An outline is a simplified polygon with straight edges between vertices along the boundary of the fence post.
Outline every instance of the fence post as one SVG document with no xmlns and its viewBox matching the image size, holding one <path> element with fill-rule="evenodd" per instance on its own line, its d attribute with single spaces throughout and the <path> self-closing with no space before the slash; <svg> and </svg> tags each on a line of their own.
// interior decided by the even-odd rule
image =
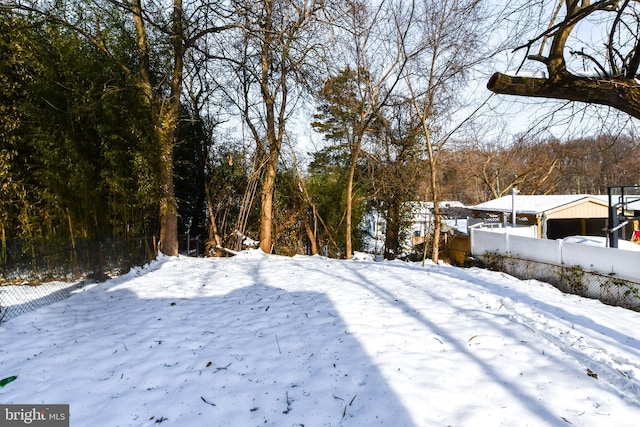
<svg viewBox="0 0 640 427">
<path fill-rule="evenodd" d="M 556 240 L 558 244 L 557 253 L 556 258 L 557 256 L 557 264 L 560 265 L 564 264 L 563 244 L 563 243 L 562 239 L 558 239 Z"/>
<path fill-rule="evenodd" d="M 509 255 L 510 253 L 510 239 L 509 232 L 510 228 L 508 227 L 506 227 L 504 235 L 505 237 L 505 250 L 504 255 Z"/>
</svg>

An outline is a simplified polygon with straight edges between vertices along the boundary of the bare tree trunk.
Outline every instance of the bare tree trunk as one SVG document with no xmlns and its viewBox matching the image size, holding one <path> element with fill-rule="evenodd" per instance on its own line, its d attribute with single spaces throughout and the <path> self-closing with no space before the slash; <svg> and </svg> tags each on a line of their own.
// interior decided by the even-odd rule
<svg viewBox="0 0 640 427">
<path fill-rule="evenodd" d="M 264 41 L 262 42 L 260 59 L 261 63 L 261 92 L 266 114 L 265 120 L 266 134 L 268 151 L 261 193 L 261 202 L 259 248 L 266 253 L 271 253 L 272 249 L 273 215 L 273 202 L 280 147 L 276 127 L 275 101 L 269 84 L 271 76 L 272 57 L 271 50 L 273 41 L 272 24 L 273 4 L 272 0 L 268 0 L 264 2 L 265 11 L 264 22 Z"/>
<path fill-rule="evenodd" d="M 430 182 L 433 204 L 434 225 L 432 253 L 432 261 L 437 264 L 439 261 L 440 238 L 442 226 L 442 222 L 440 208 L 439 193 L 437 179 L 436 159 L 432 157 L 434 153 L 430 153 Z"/>
<path fill-rule="evenodd" d="M 386 228 L 384 248 L 384 259 L 393 260 L 397 258 L 400 250 L 400 243 L 399 239 L 401 218 L 401 208 L 399 199 L 394 198 L 387 203 L 387 212 L 385 216 L 386 220 Z"/>
<path fill-rule="evenodd" d="M 304 224 L 306 233 L 311 245 L 311 255 L 315 255 L 318 253 L 317 250 L 317 242 L 316 231 L 315 226 L 313 230 L 311 226 L 307 221 L 304 221 Z"/>
<path fill-rule="evenodd" d="M 216 256 L 220 256 L 221 252 L 218 248 L 222 247 L 222 239 L 219 233 L 215 218 L 216 214 L 211 198 L 209 194 L 209 189 L 206 190 L 207 194 L 207 205 L 209 217 L 208 236 L 206 249 L 205 253 L 208 254 L 214 253 Z"/>
<path fill-rule="evenodd" d="M 311 255 L 317 255 L 317 224 L 319 216 L 316 207 L 311 198 L 308 192 L 306 184 L 301 172 L 300 169 L 296 154 L 290 144 L 289 146 L 291 155 L 296 171 L 298 179 L 298 183 L 304 196 L 305 200 L 311 208 L 312 211 L 313 227 L 312 229 L 307 217 L 303 220 L 306 233 L 311 245 Z"/>
<path fill-rule="evenodd" d="M 273 202 L 276 176 L 277 172 L 277 164 L 279 156 L 272 155 L 266 165 L 265 175 L 263 179 L 263 185 L 261 193 L 260 237 L 260 249 L 267 254 L 272 252 L 273 211 Z"/>
<path fill-rule="evenodd" d="M 412 93 L 412 102 L 422 126 L 427 148 L 429 169 L 429 186 L 431 193 L 433 205 L 434 225 L 432 252 L 432 258 L 433 262 L 438 263 L 439 259 L 439 241 L 441 229 L 441 221 L 439 203 L 439 190 L 437 178 L 437 154 L 432 142 L 431 133 L 428 122 L 432 113 L 434 102 L 433 100 L 435 95 L 432 83 L 434 79 L 433 68 L 430 75 L 427 95 L 423 105 L 419 106 L 419 101 L 415 94 L 410 80 L 406 80 Z"/>
<path fill-rule="evenodd" d="M 160 233 L 159 248 L 165 255 L 174 256 L 178 255 L 177 211 L 177 206 L 175 197 L 173 175 L 173 139 L 176 132 L 167 132 L 159 141 L 161 153 L 160 158 L 160 186 L 161 190 L 160 201 Z M 169 122 L 178 121 L 167 117 Z M 176 123 L 171 126 L 177 126 Z"/>
<path fill-rule="evenodd" d="M 346 259 L 351 259 L 353 255 L 352 236 L 352 213 L 353 191 L 353 187 L 355 174 L 356 164 L 360 154 L 360 142 L 358 141 L 352 151 L 351 162 L 348 179 L 346 201 L 346 234 L 345 239 L 346 253 L 345 255 Z"/>
</svg>

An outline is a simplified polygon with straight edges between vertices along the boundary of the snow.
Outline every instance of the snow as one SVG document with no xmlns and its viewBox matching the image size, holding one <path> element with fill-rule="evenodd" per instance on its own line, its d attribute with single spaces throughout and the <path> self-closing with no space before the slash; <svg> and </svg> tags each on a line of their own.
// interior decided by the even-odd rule
<svg viewBox="0 0 640 427">
<path fill-rule="evenodd" d="M 460 218 L 458 219 L 443 219 L 443 223 L 450 229 L 455 230 L 457 234 L 464 235 L 468 235 L 468 218 Z"/>
<path fill-rule="evenodd" d="M 569 236 L 571 237 L 562 238 L 563 242 L 572 243 L 583 244 L 591 246 L 607 247 L 609 246 L 607 237 L 597 236 Z M 629 241 L 620 239 L 618 242 L 618 249 L 632 251 L 640 251 L 640 245 Z"/>
<path fill-rule="evenodd" d="M 522 77 L 539 78 L 544 79 L 546 78 L 546 74 L 544 71 L 538 70 L 531 71 L 529 70 L 510 70 L 505 72 L 505 74 L 514 77 Z"/>
<path fill-rule="evenodd" d="M 2 403 L 69 403 L 72 426 L 272 426 L 636 426 L 640 415 L 640 314 L 558 291 L 548 284 L 532 280 L 522 281 L 502 273 L 443 265 L 357 260 L 333 260 L 318 256 L 285 258 L 250 250 L 231 258 L 215 259 L 162 257 L 145 268 L 81 291 L 67 299 L 14 318 L 0 325 L 0 379 L 15 375 L 19 378 L 0 389 Z"/>
</svg>

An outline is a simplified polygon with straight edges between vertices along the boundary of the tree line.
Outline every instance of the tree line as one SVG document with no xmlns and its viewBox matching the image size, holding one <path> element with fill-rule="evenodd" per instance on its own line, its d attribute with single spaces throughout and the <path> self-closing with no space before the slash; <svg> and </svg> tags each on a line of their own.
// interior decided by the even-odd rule
<svg viewBox="0 0 640 427">
<path fill-rule="evenodd" d="M 400 250 L 407 200 L 434 201 L 436 222 L 431 255 L 437 262 L 440 227 L 439 200 L 456 199 L 471 205 L 506 193 L 515 185 L 524 193 L 598 192 L 632 178 L 628 171 L 637 170 L 638 149 L 633 134 L 615 134 L 563 141 L 522 136 L 479 140 L 466 126 L 476 121 L 464 90 L 476 70 L 505 46 L 484 43 L 484 39 L 510 11 L 470 0 L 422 1 L 221 0 L 210 2 L 174 0 L 163 2 L 97 0 L 10 1 L 0 7 L 0 260 L 6 257 L 10 241 L 19 240 L 33 246 L 40 243 L 159 234 L 159 249 L 172 256 L 178 253 L 178 234 L 204 235 L 209 254 L 240 248 L 245 237 L 252 237 L 266 253 L 321 253 L 349 258 L 361 246 L 360 221 L 373 206 L 384 215 L 387 225 L 385 256 L 392 259 Z M 322 137 L 322 144 L 312 148 L 296 130 L 302 121 Z"/>
<path fill-rule="evenodd" d="M 522 194 L 607 194 L 608 186 L 628 185 L 634 185 L 640 177 L 640 146 L 634 134 L 603 134 L 591 137 L 569 138 L 565 140 L 521 136 L 508 140 L 497 139 L 480 142 L 467 141 L 466 148 L 447 150 L 441 169 L 442 191 L 449 200 L 459 200 L 471 205 L 508 195 L 515 186 Z"/>
</svg>

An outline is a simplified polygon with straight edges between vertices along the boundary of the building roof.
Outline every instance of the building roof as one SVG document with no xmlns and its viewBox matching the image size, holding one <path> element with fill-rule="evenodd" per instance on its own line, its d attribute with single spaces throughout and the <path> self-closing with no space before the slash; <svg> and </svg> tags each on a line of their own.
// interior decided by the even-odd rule
<svg viewBox="0 0 640 427">
<path fill-rule="evenodd" d="M 408 214 L 412 220 L 417 222 L 425 220 L 432 215 L 434 206 L 433 202 L 413 201 L 406 203 L 410 210 Z M 444 217 L 457 218 L 465 218 L 470 215 L 471 211 L 470 209 L 466 208 L 464 204 L 458 201 L 440 201 L 439 206 Z"/>
<path fill-rule="evenodd" d="M 580 202 L 585 201 L 589 201 L 606 206 L 609 204 L 597 196 L 583 194 L 581 195 L 515 195 L 515 207 L 517 212 L 521 214 L 528 214 L 537 215 Z M 501 212 L 511 212 L 513 208 L 513 195 L 508 195 L 470 207 L 473 210 L 478 211 Z"/>
</svg>

